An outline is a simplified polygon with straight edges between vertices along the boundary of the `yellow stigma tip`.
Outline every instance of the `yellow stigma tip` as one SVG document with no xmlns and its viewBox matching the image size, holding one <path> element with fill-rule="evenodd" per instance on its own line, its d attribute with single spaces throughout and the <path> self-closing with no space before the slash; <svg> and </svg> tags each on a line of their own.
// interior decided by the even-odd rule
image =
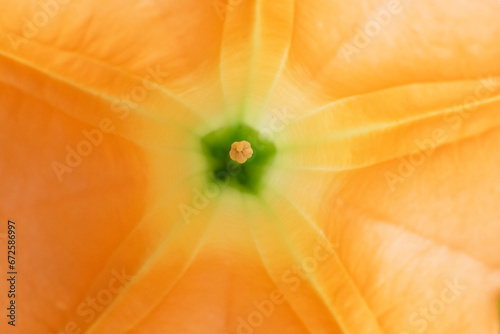
<svg viewBox="0 0 500 334">
<path fill-rule="evenodd" d="M 239 163 L 243 163 L 247 161 L 247 159 L 251 157 L 253 153 L 253 151 L 249 142 L 247 141 L 242 141 L 238 142 L 235 142 L 231 145 L 231 149 L 229 153 L 231 159 L 238 162 Z"/>
</svg>

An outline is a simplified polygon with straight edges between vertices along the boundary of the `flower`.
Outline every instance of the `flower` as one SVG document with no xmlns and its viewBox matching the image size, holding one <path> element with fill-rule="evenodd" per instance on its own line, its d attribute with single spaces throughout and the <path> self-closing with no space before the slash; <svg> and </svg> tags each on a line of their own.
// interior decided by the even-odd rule
<svg viewBox="0 0 500 334">
<path fill-rule="evenodd" d="M 500 216 L 497 208 L 500 192 L 498 141 L 500 88 L 499 1 L 426 1 L 246 0 L 120 1 L 24 0 L 2 3 L 0 54 L 2 136 L 0 211 L 5 224 L 10 220 L 16 225 L 16 290 L 14 318 L 20 333 L 368 333 L 499 333 L 498 300 L 500 292 Z M 232 161 L 228 153 L 233 142 L 249 141 L 254 155 L 242 165 Z"/>
</svg>

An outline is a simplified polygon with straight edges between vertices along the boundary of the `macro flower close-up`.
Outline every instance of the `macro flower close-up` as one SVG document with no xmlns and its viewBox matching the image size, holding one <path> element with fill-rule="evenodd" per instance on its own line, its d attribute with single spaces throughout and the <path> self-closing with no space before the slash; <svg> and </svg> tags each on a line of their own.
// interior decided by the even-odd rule
<svg viewBox="0 0 500 334">
<path fill-rule="evenodd" d="M 500 152 L 500 2 L 495 0 L 358 0 L 0 0 L 0 171 L 1 333 L 34 334 L 463 334 L 500 334 Z"/>
</svg>

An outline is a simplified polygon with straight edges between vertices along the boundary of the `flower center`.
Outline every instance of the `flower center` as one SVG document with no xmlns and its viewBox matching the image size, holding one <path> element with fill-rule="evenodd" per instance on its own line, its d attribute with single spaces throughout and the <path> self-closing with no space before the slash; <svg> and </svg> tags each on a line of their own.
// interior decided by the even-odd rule
<svg viewBox="0 0 500 334">
<path fill-rule="evenodd" d="M 220 128 L 207 134 L 201 138 L 201 145 L 207 160 L 207 165 L 210 172 L 209 183 L 213 181 L 231 186 L 247 193 L 258 194 L 262 186 L 261 181 L 266 170 L 276 153 L 276 149 L 275 145 L 256 130 L 244 124 L 239 124 Z"/>
<path fill-rule="evenodd" d="M 235 142 L 231 145 L 231 149 L 229 153 L 230 158 L 235 161 L 239 163 L 244 163 L 248 160 L 247 159 L 251 157 L 253 153 L 253 151 L 249 142 L 247 141 L 243 141 L 239 142 Z"/>
</svg>

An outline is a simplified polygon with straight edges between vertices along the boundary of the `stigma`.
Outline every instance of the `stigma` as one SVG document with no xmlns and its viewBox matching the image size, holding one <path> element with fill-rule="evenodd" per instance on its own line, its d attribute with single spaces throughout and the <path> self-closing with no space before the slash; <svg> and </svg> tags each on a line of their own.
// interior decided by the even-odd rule
<svg viewBox="0 0 500 334">
<path fill-rule="evenodd" d="M 235 142 L 231 145 L 231 149 L 229 153 L 231 159 L 239 163 L 244 163 L 252 156 L 253 152 L 253 151 L 249 142 L 247 141 L 241 141 L 239 142 Z"/>
</svg>

